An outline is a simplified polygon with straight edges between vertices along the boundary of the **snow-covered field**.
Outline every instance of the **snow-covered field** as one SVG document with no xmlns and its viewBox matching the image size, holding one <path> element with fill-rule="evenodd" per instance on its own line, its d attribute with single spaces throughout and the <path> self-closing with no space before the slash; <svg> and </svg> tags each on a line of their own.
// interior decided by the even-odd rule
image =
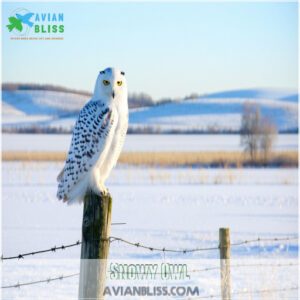
<svg viewBox="0 0 300 300">
<path fill-rule="evenodd" d="M 57 116 L 72 112 L 77 111 L 85 104 L 89 97 L 76 94 L 52 91 L 29 90 L 25 91 L 2 91 L 3 107 L 3 122 L 7 122 L 5 117 L 10 114 L 16 114 L 20 112 L 29 116 L 36 115 L 55 115 Z M 12 111 L 11 109 L 15 109 Z"/>
<path fill-rule="evenodd" d="M 112 226 L 112 235 L 154 247 L 181 249 L 204 247 L 216 247 L 218 243 L 218 228 L 228 226 L 231 230 L 231 243 L 258 238 L 277 238 L 298 235 L 298 188 L 297 169 L 233 169 L 143 168 L 119 166 L 113 172 L 107 184 L 113 197 L 113 222 L 126 222 L 126 225 Z M 82 205 L 68 206 L 55 199 L 56 187 L 55 179 L 63 163 L 4 162 L 2 166 L 3 256 L 8 256 L 39 249 L 44 249 L 74 242 L 81 238 Z M 232 292 L 243 291 L 247 294 L 236 294 L 232 299 L 297 299 L 297 290 L 258 294 L 250 291 L 288 288 L 296 286 L 298 281 L 298 267 L 290 264 L 298 264 L 298 246 L 296 240 L 288 241 L 262 242 L 232 247 Z M 61 251 L 42 254 L 21 260 L 3 261 L 2 265 L 3 271 L 2 285 L 12 284 L 77 273 L 79 269 L 80 246 Z M 124 262 L 128 261 L 154 263 L 154 261 L 187 263 L 189 270 L 219 266 L 218 250 L 182 254 L 162 253 L 129 246 L 120 242 L 111 243 L 110 259 Z M 57 281 L 3 290 L 3 299 L 77 299 L 78 276 Z M 176 284 L 195 284 L 199 286 L 202 295 L 220 295 L 220 271 L 215 269 L 210 271 L 190 273 L 191 279 Z M 239 264 L 255 264 L 260 266 L 234 267 Z M 174 284 L 174 281 L 169 280 L 157 283 L 167 285 Z"/>
<path fill-rule="evenodd" d="M 185 152 L 194 151 L 242 151 L 243 149 L 240 143 L 240 135 L 139 135 L 135 134 L 133 135 L 127 135 L 124 147 L 124 152 L 141 151 L 151 152 L 152 151 L 181 151 Z M 71 135 L 41 134 L 2 134 L 2 151 L 67 151 L 70 144 Z M 298 135 L 294 134 L 283 134 L 278 136 L 275 142 L 274 150 L 279 151 L 297 151 L 298 147 Z"/>
<path fill-rule="evenodd" d="M 285 130 L 293 128 L 297 128 L 298 119 L 298 102 L 286 101 L 272 99 L 226 98 L 222 99 L 218 98 L 200 98 L 173 103 L 169 103 L 157 106 L 133 110 L 130 114 L 130 126 L 135 127 L 148 125 L 161 131 L 172 130 L 177 130 L 182 131 L 186 129 L 193 130 L 239 130 L 241 125 L 241 117 L 244 103 L 246 102 L 259 104 L 262 115 L 267 117 L 274 122 L 279 130 Z"/>
<path fill-rule="evenodd" d="M 197 99 L 183 100 L 142 108 L 130 110 L 129 119 L 129 126 L 131 130 L 137 129 L 142 130 L 149 129 L 155 132 L 178 131 L 206 131 L 239 130 L 241 123 L 241 116 L 245 102 L 257 103 L 260 106 L 262 115 L 267 117 L 273 121 L 279 130 L 293 130 L 298 127 L 298 95 L 296 91 L 267 89 L 254 89 L 252 90 L 244 90 L 205 95 Z M 75 122 L 78 112 L 88 100 L 87 96 L 61 92 L 29 90 L 23 91 L 4 91 L 2 95 L 2 122 L 4 128 L 18 127 L 43 127 L 70 130 Z"/>
</svg>

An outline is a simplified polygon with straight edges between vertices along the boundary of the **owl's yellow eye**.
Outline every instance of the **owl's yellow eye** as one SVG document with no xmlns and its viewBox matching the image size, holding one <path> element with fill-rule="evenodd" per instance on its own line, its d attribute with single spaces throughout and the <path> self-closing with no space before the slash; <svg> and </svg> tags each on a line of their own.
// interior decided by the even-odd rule
<svg viewBox="0 0 300 300">
<path fill-rule="evenodd" d="M 103 80 L 103 84 L 106 86 L 107 86 L 111 83 L 109 81 L 105 80 Z"/>
<path fill-rule="evenodd" d="M 120 86 L 122 85 L 122 81 L 117 81 L 117 85 Z"/>
</svg>

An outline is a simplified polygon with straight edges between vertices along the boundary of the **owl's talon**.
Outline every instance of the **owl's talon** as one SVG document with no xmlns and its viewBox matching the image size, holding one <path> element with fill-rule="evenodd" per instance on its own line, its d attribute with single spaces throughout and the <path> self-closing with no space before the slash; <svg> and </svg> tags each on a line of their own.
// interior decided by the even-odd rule
<svg viewBox="0 0 300 300">
<path fill-rule="evenodd" d="M 108 190 L 104 191 L 101 192 L 101 197 L 105 197 L 110 196 L 110 194 Z"/>
<path fill-rule="evenodd" d="M 107 188 L 103 185 L 102 184 L 100 191 L 100 196 L 109 196 L 110 194 Z"/>
</svg>

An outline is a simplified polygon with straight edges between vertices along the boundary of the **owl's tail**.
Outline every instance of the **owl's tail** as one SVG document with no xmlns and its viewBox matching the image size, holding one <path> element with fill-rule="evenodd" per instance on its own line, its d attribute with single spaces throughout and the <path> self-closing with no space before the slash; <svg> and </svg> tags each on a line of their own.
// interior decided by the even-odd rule
<svg viewBox="0 0 300 300">
<path fill-rule="evenodd" d="M 63 177 L 64 173 L 64 167 L 60 172 L 57 177 L 57 182 L 60 182 Z"/>
<path fill-rule="evenodd" d="M 69 205 L 81 203 L 83 202 L 85 194 L 87 190 L 88 186 L 88 181 L 89 183 L 88 177 L 83 177 L 76 185 L 75 184 L 67 194 L 66 192 L 66 197 L 62 200 L 65 202 Z"/>
<path fill-rule="evenodd" d="M 59 200 L 63 200 L 63 202 L 67 202 L 68 205 L 78 203 L 82 203 L 84 199 L 84 197 L 89 185 L 89 173 L 88 175 L 84 177 L 74 185 L 73 185 L 69 191 L 67 182 L 64 181 L 64 169 L 58 174 L 57 179 L 58 183 L 59 181 L 57 193 L 57 197 Z"/>
</svg>

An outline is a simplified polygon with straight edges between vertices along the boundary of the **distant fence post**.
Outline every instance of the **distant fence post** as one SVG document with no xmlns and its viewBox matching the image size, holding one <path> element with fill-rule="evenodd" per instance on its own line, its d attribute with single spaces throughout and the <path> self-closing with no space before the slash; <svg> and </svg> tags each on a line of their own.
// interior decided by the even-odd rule
<svg viewBox="0 0 300 300">
<path fill-rule="evenodd" d="M 79 291 L 79 299 L 104 299 L 103 294 L 105 286 L 106 276 L 106 260 L 109 254 L 109 242 L 111 221 L 112 205 L 112 199 L 110 195 L 101 196 L 101 197 L 90 191 L 85 194 L 84 203 L 82 229 L 82 238 L 81 255 L 80 268 Z"/>
<path fill-rule="evenodd" d="M 220 253 L 220 257 L 221 285 L 221 290 L 222 300 L 230 300 L 231 298 L 231 284 L 230 263 L 230 232 L 229 228 L 220 228 L 219 231 L 219 237 Z"/>
</svg>

